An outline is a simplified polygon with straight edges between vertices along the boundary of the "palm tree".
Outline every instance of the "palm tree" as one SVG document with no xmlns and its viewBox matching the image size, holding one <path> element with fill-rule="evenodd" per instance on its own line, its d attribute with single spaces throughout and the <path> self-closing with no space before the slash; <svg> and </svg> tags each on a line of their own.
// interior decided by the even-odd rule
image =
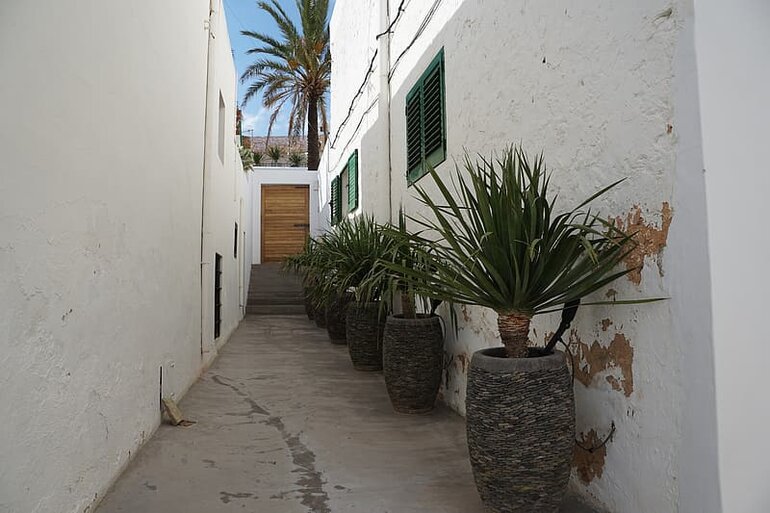
<svg viewBox="0 0 770 513">
<path fill-rule="evenodd" d="M 274 19 L 281 33 L 279 39 L 257 32 L 242 30 L 242 34 L 257 41 L 259 45 L 248 49 L 247 54 L 260 57 L 243 72 L 240 79 L 242 83 L 251 82 L 243 97 L 243 106 L 261 92 L 263 106 L 271 111 L 268 127 L 268 141 L 277 117 L 287 103 L 291 108 L 287 133 L 291 137 L 301 136 L 307 124 L 308 168 L 312 170 L 318 169 L 320 145 L 319 136 L 319 113 L 323 132 L 328 133 L 326 102 L 325 96 L 330 84 L 331 58 L 329 47 L 328 0 L 295 0 L 300 20 L 300 28 L 292 21 L 277 0 L 260 0 L 256 4 Z"/>
</svg>

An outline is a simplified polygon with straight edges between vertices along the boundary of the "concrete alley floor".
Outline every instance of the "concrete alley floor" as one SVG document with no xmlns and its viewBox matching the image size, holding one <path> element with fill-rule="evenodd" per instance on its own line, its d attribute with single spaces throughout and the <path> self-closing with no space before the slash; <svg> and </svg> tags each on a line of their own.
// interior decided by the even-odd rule
<svg viewBox="0 0 770 513">
<path fill-rule="evenodd" d="M 186 417 L 198 422 L 190 427 L 161 426 L 96 510 L 100 513 L 202 513 L 234 512 L 269 513 L 483 513 L 468 462 L 463 419 L 443 407 L 428 416 L 396 415 L 390 407 L 381 373 L 363 373 L 352 370 L 346 346 L 332 346 L 324 332 L 302 316 L 248 316 L 222 351 L 220 357 L 180 403 Z M 563 513 L 583 513 L 589 511 L 577 505 L 563 507 Z"/>
</svg>

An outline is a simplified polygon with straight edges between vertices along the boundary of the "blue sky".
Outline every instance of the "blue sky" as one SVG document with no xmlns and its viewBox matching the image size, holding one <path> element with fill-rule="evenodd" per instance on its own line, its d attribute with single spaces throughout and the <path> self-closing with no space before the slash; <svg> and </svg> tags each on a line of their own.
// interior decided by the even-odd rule
<svg viewBox="0 0 770 513">
<path fill-rule="evenodd" d="M 278 38 L 280 33 L 271 17 L 266 13 L 257 7 L 257 0 L 224 0 L 226 16 L 238 77 L 255 58 L 254 56 L 247 56 L 245 52 L 257 42 L 241 35 L 241 30 L 250 30 L 267 34 Z M 253 136 L 267 135 L 267 126 L 270 114 L 261 105 L 261 99 L 253 98 L 243 111 L 243 135 L 252 135 L 249 130 L 253 129 Z M 287 135 L 288 109 L 278 117 L 272 133 L 276 135 Z M 297 12 L 295 0 L 278 0 L 285 11 L 296 20 Z M 239 102 L 247 85 L 238 83 Z M 334 7 L 334 0 L 330 0 L 330 7 Z"/>
</svg>

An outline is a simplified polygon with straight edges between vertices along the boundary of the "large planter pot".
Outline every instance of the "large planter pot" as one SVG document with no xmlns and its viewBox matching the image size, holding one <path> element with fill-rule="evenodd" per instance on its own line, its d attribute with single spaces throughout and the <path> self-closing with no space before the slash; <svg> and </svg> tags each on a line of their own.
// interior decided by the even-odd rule
<svg viewBox="0 0 770 513">
<path fill-rule="evenodd" d="M 326 309 L 325 305 L 320 307 L 314 307 L 314 312 L 313 316 L 316 326 L 325 330 L 327 326 L 326 319 Z"/>
<path fill-rule="evenodd" d="M 329 338 L 333 344 L 346 344 L 346 323 L 347 307 L 354 299 L 352 294 L 348 293 L 331 299 L 326 306 L 326 326 Z"/>
<path fill-rule="evenodd" d="M 467 439 L 471 463 L 477 488 L 488 513 L 557 513 L 569 480 L 574 441 L 575 421 L 573 389 L 564 353 L 558 352 L 547 356 L 528 358 L 506 358 L 504 348 L 493 348 L 476 352 L 473 356 L 468 374 L 466 408 Z"/>
<path fill-rule="evenodd" d="M 362 371 L 378 371 L 383 369 L 383 360 L 382 344 L 386 315 L 380 310 L 380 303 L 354 303 L 348 306 L 346 322 L 346 337 L 351 360 L 355 369 Z"/>
<path fill-rule="evenodd" d="M 386 323 L 383 340 L 383 367 L 386 386 L 393 408 L 399 413 L 425 413 L 431 411 L 434 407 L 441 381 L 443 369 L 443 334 L 440 317 L 422 315 L 415 319 L 406 319 L 401 316 L 388 316 Z"/>
<path fill-rule="evenodd" d="M 314 307 L 310 298 L 308 298 L 307 294 L 305 294 L 304 299 L 304 306 L 306 314 L 309 320 L 314 320 L 315 318 L 315 313 L 316 309 Z"/>
</svg>

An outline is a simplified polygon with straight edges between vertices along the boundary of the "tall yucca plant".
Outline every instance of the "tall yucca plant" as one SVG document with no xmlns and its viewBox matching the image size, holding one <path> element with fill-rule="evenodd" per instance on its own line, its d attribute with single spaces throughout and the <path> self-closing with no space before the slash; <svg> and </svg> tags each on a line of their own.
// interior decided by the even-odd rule
<svg viewBox="0 0 770 513">
<path fill-rule="evenodd" d="M 450 186 L 433 170 L 429 171 L 440 193 L 437 201 L 421 187 L 416 187 L 419 200 L 430 209 L 432 216 L 415 219 L 424 229 L 423 234 L 413 235 L 433 253 L 433 268 L 427 273 L 419 269 L 403 267 L 398 270 L 422 285 L 422 293 L 439 299 L 488 307 L 498 312 L 498 328 L 509 357 L 528 357 L 530 321 L 534 315 L 557 310 L 565 303 L 571 304 L 629 273 L 629 269 L 618 270 L 618 265 L 633 248 L 633 238 L 586 207 L 621 182 L 616 182 L 599 191 L 571 210 L 558 214 L 555 209 L 556 197 L 549 198 L 549 178 L 542 154 L 531 161 L 520 147 L 509 147 L 500 158 L 472 160 L 467 154 L 464 161 L 465 173 L 458 166 Z M 650 300 L 611 302 L 636 303 Z M 585 304 L 609 304 L 603 301 Z"/>
</svg>

